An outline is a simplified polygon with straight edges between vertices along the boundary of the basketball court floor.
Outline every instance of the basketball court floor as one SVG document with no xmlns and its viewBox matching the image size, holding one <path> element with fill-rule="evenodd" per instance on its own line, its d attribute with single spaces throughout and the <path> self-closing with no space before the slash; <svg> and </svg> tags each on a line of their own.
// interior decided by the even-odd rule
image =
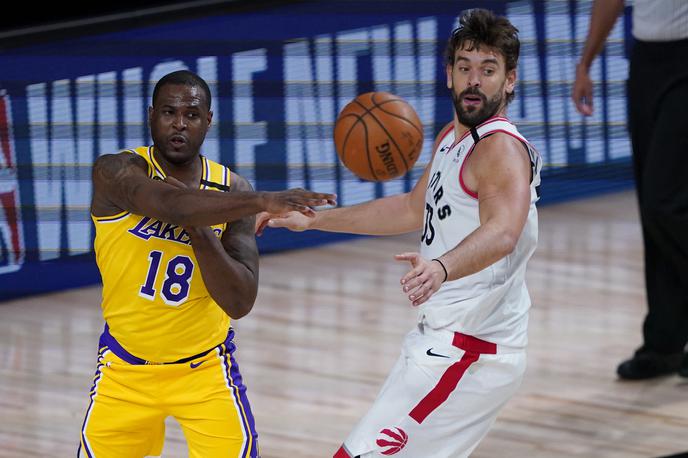
<svg viewBox="0 0 688 458">
<path fill-rule="evenodd" d="M 473 457 L 566 457 L 645 458 L 669 455 L 688 450 L 688 379 L 672 376 L 645 382 L 618 382 L 614 367 L 640 344 L 640 329 L 645 310 L 641 237 L 633 192 L 626 192 L 545 207 L 540 209 L 540 244 L 529 266 L 528 283 L 533 301 L 527 374 L 518 395 L 509 403 Z M 407 267 L 394 261 L 393 254 L 417 249 L 418 234 L 388 238 L 368 238 L 262 257 L 259 299 L 250 315 L 234 323 L 237 333 L 237 356 L 256 418 L 263 458 L 321 458 L 331 456 L 359 417 L 367 410 L 398 354 L 402 338 L 414 324 L 416 314 L 400 291 L 399 280 Z M 100 288 L 94 287 L 0 303 L 0 457 L 74 457 L 95 365 L 97 339 L 103 325 L 99 308 Z M 176 423 L 170 420 L 163 457 L 186 457 L 184 439 Z"/>
</svg>

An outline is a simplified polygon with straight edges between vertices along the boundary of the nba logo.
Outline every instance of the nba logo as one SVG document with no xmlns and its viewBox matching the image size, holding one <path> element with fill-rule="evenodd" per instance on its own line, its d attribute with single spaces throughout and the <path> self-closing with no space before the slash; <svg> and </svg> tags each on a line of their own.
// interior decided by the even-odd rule
<svg viewBox="0 0 688 458">
<path fill-rule="evenodd" d="M 14 141 L 11 128 L 11 107 L 9 97 L 5 90 L 0 90 L 0 274 L 19 270 L 23 264 L 25 248 L 23 238 L 23 230 L 21 220 L 21 212 L 18 175 L 14 145 Z"/>
</svg>

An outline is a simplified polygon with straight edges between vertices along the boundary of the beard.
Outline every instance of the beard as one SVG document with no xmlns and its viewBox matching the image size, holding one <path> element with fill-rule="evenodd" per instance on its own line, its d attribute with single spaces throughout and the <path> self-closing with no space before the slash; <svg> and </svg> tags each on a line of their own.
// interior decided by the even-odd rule
<svg viewBox="0 0 688 458">
<path fill-rule="evenodd" d="M 498 113 L 502 105 L 504 99 L 503 90 L 503 86 L 489 101 L 486 96 L 476 87 L 469 87 L 457 95 L 454 90 L 450 90 L 456 114 L 459 121 L 462 125 L 472 128 L 477 126 Z M 466 95 L 480 97 L 481 101 L 480 107 L 470 106 L 464 108 L 461 102 Z"/>
</svg>

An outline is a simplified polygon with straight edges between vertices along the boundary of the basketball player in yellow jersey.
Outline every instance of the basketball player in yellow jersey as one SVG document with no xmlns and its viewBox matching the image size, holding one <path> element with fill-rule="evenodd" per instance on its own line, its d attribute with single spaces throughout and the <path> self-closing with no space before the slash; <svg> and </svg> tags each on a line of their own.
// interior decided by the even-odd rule
<svg viewBox="0 0 688 458">
<path fill-rule="evenodd" d="M 79 456 L 104 458 L 158 456 L 162 453 L 165 417 L 175 416 L 187 439 L 190 457 L 258 457 L 257 434 L 241 375 L 233 355 L 235 349 L 230 318 L 239 318 L 250 312 L 257 294 L 258 256 L 254 235 L 255 214 L 259 212 L 281 213 L 296 210 L 312 217 L 312 206 L 334 204 L 334 196 L 300 190 L 277 192 L 254 192 L 246 180 L 200 155 L 200 149 L 212 119 L 210 90 L 204 80 L 187 70 L 168 74 L 156 84 L 148 117 L 154 145 L 99 157 L 93 168 L 93 196 L 91 210 L 96 230 L 95 253 L 103 281 L 103 313 L 106 324 L 100 339 L 98 362 L 81 436 Z"/>
</svg>

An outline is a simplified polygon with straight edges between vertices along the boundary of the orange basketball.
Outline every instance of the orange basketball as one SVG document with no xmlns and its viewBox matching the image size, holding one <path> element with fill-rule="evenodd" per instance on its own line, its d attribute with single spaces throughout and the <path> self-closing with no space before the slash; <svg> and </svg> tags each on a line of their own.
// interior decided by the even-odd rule
<svg viewBox="0 0 688 458">
<path fill-rule="evenodd" d="M 386 92 L 370 92 L 358 96 L 344 107 L 336 120 L 334 128 L 334 140 L 337 153 L 341 161 L 349 170 L 362 179 L 372 181 L 386 181 L 403 175 L 409 171 L 419 157 L 422 148 L 423 138 L 422 125 L 414 109 L 400 97 Z"/>
</svg>

